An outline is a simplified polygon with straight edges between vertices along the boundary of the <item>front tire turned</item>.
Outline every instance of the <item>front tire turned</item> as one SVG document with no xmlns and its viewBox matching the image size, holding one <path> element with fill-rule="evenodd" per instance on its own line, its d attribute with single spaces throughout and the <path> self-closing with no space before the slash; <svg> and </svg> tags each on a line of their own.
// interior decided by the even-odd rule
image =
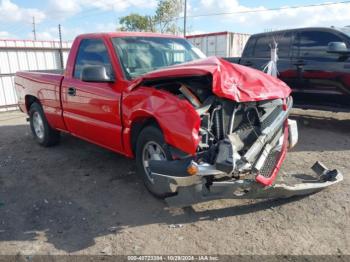
<svg viewBox="0 0 350 262">
<path fill-rule="evenodd" d="M 162 199 L 175 194 L 164 189 L 160 188 L 156 185 L 151 173 L 148 165 L 148 161 L 153 160 L 172 160 L 171 154 L 164 139 L 162 132 L 157 127 L 153 126 L 149 126 L 144 128 L 141 132 L 138 137 L 136 149 L 136 159 L 137 173 L 142 179 L 147 189 L 151 194 L 157 198 Z"/>
<path fill-rule="evenodd" d="M 42 146 L 47 147 L 53 146 L 59 143 L 60 139 L 60 132 L 50 127 L 43 110 L 40 104 L 36 103 L 33 103 L 30 108 L 29 112 L 30 126 L 34 138 L 38 144 Z"/>
</svg>

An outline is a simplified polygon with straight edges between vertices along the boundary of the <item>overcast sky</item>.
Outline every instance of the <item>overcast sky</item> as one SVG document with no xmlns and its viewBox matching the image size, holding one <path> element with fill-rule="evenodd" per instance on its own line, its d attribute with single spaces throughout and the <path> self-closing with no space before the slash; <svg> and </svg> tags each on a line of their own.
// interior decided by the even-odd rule
<svg viewBox="0 0 350 262">
<path fill-rule="evenodd" d="M 9 38 L 32 39 L 32 19 L 34 15 L 37 26 L 37 38 L 41 40 L 52 40 L 58 38 L 57 25 L 62 23 L 64 40 L 71 40 L 78 34 L 87 32 L 114 31 L 117 27 L 118 18 L 133 12 L 144 14 L 153 14 L 157 0 L 49 0 L 45 1 L 33 0 L 0 0 L 0 38 Z M 225 31 L 248 33 L 255 33 L 269 30 L 311 26 L 343 26 L 350 25 L 350 3 L 308 8 L 290 9 L 275 11 L 214 16 L 210 17 L 188 17 L 188 31 L 193 34 L 198 33 Z M 330 1 L 310 0 L 288 0 L 282 1 L 272 0 L 266 1 L 244 0 L 188 0 L 188 16 L 193 16 L 212 13 L 233 12 L 243 12 L 273 8 L 324 3 L 331 3 Z"/>
</svg>

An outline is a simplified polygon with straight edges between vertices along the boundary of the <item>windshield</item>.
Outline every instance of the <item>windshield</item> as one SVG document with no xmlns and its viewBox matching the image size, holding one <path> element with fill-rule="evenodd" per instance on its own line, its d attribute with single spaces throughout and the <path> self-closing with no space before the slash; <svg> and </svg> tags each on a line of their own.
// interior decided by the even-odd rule
<svg viewBox="0 0 350 262">
<path fill-rule="evenodd" d="M 154 70 L 182 63 L 191 61 L 205 57 L 205 55 L 198 49 L 194 47 L 184 39 L 178 38 L 150 37 L 124 37 L 120 38 L 112 38 L 113 45 L 118 55 L 124 71 L 128 79 L 132 79 L 139 76 Z"/>
<path fill-rule="evenodd" d="M 344 27 L 342 28 L 338 28 L 338 30 L 339 30 L 345 34 L 350 37 L 350 27 Z"/>
</svg>

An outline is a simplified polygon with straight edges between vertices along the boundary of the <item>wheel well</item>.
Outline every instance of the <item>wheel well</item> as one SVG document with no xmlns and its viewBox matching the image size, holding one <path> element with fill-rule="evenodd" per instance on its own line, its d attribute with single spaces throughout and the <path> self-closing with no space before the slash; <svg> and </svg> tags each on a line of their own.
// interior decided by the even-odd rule
<svg viewBox="0 0 350 262">
<path fill-rule="evenodd" d="M 29 112 L 31 105 L 35 102 L 39 104 L 40 104 L 40 102 L 35 96 L 27 95 L 25 98 L 25 103 L 27 111 L 28 112 Z"/>
<path fill-rule="evenodd" d="M 139 135 L 144 128 L 148 126 L 154 126 L 158 128 L 162 131 L 156 119 L 151 117 L 147 117 L 149 118 L 141 118 L 134 121 L 131 127 L 131 142 L 132 150 L 135 154 L 136 148 L 136 146 L 138 138 Z"/>
</svg>

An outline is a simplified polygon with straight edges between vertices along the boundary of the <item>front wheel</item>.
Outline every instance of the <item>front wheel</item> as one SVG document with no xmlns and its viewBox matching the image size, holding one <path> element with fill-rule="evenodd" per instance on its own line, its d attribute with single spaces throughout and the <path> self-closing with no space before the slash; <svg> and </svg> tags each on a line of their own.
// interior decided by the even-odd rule
<svg viewBox="0 0 350 262">
<path fill-rule="evenodd" d="M 29 112 L 30 124 L 31 130 L 36 141 L 41 145 L 45 147 L 53 146 L 54 145 L 58 143 L 60 139 L 60 135 L 59 131 L 55 130 L 49 126 L 42 108 L 38 103 L 33 103 L 30 108 Z"/>
<path fill-rule="evenodd" d="M 148 191 L 156 197 L 163 199 L 173 194 L 165 189 L 158 186 L 152 176 L 149 166 L 149 161 L 154 160 L 160 161 L 163 160 L 171 160 L 172 158 L 169 150 L 165 142 L 162 132 L 157 128 L 153 126 L 150 126 L 143 129 L 140 134 L 137 142 L 136 153 L 136 158 L 137 172 L 141 177 Z"/>
</svg>

